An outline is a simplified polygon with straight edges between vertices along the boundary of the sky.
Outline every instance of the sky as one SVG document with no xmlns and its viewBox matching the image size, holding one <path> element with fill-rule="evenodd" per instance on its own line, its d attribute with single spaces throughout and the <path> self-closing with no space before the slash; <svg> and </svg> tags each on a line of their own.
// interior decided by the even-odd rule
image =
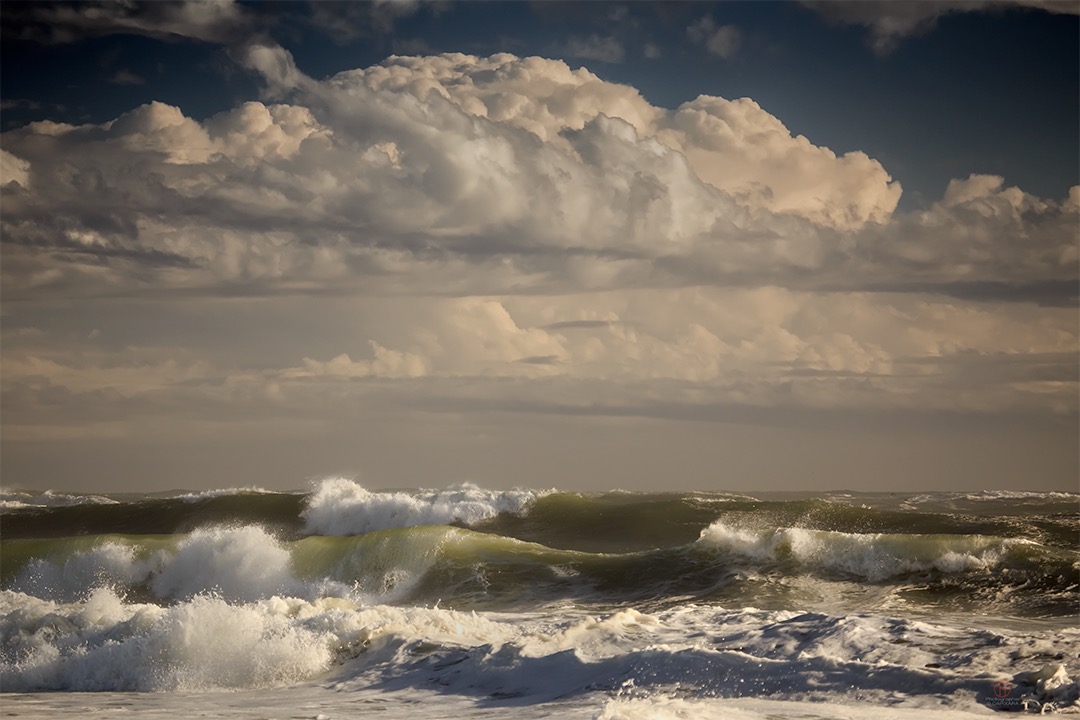
<svg viewBox="0 0 1080 720">
<path fill-rule="evenodd" d="M 0 15 L 0 482 L 9 487 L 107 492 L 254 486 L 296 490 L 323 476 L 346 475 L 369 487 L 556 487 L 572 490 L 1077 490 L 1080 476 L 1080 3 L 956 0 L 947 2 L 282 2 L 2 3 Z"/>
</svg>

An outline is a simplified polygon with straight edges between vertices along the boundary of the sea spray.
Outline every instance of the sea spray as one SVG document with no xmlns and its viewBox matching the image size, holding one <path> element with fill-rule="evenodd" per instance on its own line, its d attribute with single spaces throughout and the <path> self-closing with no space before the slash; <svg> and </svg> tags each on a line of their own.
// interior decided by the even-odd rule
<svg viewBox="0 0 1080 720">
<path fill-rule="evenodd" d="M 213 593 L 227 600 L 250 601 L 281 593 L 305 594 L 301 583 L 293 576 L 290 552 L 278 541 L 258 526 L 202 528 L 177 539 L 138 536 L 112 537 L 88 538 L 79 543 L 59 542 L 51 556 L 30 559 L 19 571 L 11 585 L 14 589 L 55 600 L 70 602 L 83 597 L 93 588 L 104 587 L 126 590 L 143 586 L 155 597 L 163 600 L 186 599 L 202 593 Z"/>
<path fill-rule="evenodd" d="M 80 603 L 60 604 L 36 601 L 18 593 L 0 592 L 5 644 L 0 676 L 5 691 L 65 690 L 96 691 L 147 691 L 274 686 L 302 680 L 328 668 L 333 655 L 331 649 L 339 639 L 295 621 L 286 604 L 272 601 L 234 605 L 218 597 L 203 595 L 168 607 L 124 603 L 112 590 L 101 588 Z"/>
<path fill-rule="evenodd" d="M 300 589 L 292 573 L 290 553 L 262 529 L 254 525 L 237 528 L 212 528 L 196 530 L 179 543 L 174 554 L 170 556 L 163 551 L 158 557 L 161 568 L 150 582 L 151 588 L 158 597 L 186 599 L 202 593 L 213 592 L 228 600 L 252 601 L 277 594 L 295 593 Z"/>
</svg>

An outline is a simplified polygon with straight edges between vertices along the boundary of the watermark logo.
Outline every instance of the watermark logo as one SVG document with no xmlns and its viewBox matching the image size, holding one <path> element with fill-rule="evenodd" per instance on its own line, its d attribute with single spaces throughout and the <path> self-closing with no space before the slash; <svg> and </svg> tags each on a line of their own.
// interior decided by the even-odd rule
<svg viewBox="0 0 1080 720">
<path fill-rule="evenodd" d="M 998 709 L 1010 708 L 1014 709 L 1023 707 L 1024 701 L 1019 697 L 1012 696 L 1013 691 L 1016 689 L 1016 685 L 1008 680 L 1000 680 L 993 683 L 992 690 L 992 696 L 985 696 L 984 703 L 988 706 Z"/>
</svg>

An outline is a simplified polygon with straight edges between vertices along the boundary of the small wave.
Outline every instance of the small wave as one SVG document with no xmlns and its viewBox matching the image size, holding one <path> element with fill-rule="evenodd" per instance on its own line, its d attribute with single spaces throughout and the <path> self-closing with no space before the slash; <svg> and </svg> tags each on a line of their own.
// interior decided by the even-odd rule
<svg viewBox="0 0 1080 720">
<path fill-rule="evenodd" d="M 424 525 L 443 525 L 453 523 L 472 525 L 494 518 L 501 514 L 524 515 L 536 500 L 547 493 L 528 490 L 487 491 L 471 484 L 463 484 L 443 490 L 427 490 L 408 492 L 371 492 L 347 478 L 330 478 L 320 482 L 302 514 L 307 533 L 341 536 L 366 533 L 373 531 Z"/>
<path fill-rule="evenodd" d="M 38 493 L 32 491 L 18 490 L 0 490 L 0 510 L 54 507 L 65 507 L 79 505 L 110 505 L 119 504 L 116 500 L 100 495 L 62 493 L 49 490 Z"/>
<path fill-rule="evenodd" d="M 1027 491 L 987 490 L 988 491 L 965 492 L 931 493 L 916 495 L 906 499 L 905 503 L 915 505 L 937 502 L 962 501 L 976 502 L 1029 501 L 1054 503 L 1061 502 L 1080 502 L 1080 493 L 1049 491 L 1045 492 Z"/>
<path fill-rule="evenodd" d="M 1014 554 L 1022 555 L 1024 550 L 1038 550 L 1042 547 L 1030 540 L 969 535 L 924 535 L 840 532 L 790 527 L 769 529 L 762 531 L 744 529 L 716 521 L 703 531 L 699 541 L 756 561 L 780 561 L 790 559 L 802 565 L 859 576 L 871 581 L 881 581 L 894 577 L 933 570 L 944 573 L 957 573 L 994 568 Z"/>
<path fill-rule="evenodd" d="M 228 496 L 249 495 L 266 495 L 281 494 L 273 491 L 253 486 L 239 488 L 215 489 L 203 491 L 184 493 L 176 496 L 176 498 L 190 503 L 208 499 Z"/>
</svg>

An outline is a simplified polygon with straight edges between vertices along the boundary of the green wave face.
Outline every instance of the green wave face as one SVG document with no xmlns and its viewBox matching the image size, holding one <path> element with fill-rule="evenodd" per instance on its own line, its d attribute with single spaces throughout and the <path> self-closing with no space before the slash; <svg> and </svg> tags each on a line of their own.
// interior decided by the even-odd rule
<svg viewBox="0 0 1080 720">
<path fill-rule="evenodd" d="M 167 604 L 206 593 L 241 602 L 276 596 L 314 597 L 349 596 L 366 602 L 432 604 L 464 608 L 519 609 L 570 602 L 601 606 L 666 606 L 688 601 L 738 607 L 885 609 L 902 607 L 919 611 L 1068 616 L 1078 611 L 1078 496 L 1069 494 L 997 493 L 917 495 L 835 494 L 750 496 L 716 493 L 573 493 L 487 490 L 467 485 L 442 490 L 372 492 L 339 477 L 305 494 L 242 490 L 160 497 L 76 496 L 5 492 L 0 529 L 0 586 L 48 599 L 79 599 L 97 587 L 108 586 L 141 600 Z"/>
<path fill-rule="evenodd" d="M 45 597 L 77 599 L 96 586 L 110 586 L 138 599 L 166 603 L 207 593 L 238 601 L 276 595 L 310 597 L 328 594 L 351 594 L 369 602 L 435 604 L 459 608 L 518 609 L 568 601 L 606 606 L 660 607 L 686 601 L 775 608 L 830 606 L 903 605 L 933 611 L 991 611 L 1022 615 L 1068 615 L 1076 612 L 1080 554 L 1019 538 L 951 534 L 855 533 L 792 527 L 768 527 L 751 530 L 718 519 L 699 531 L 697 539 L 680 545 L 611 553 L 556 548 L 494 533 L 443 525 L 400 528 L 344 537 L 311 536 L 294 540 L 283 539 L 258 526 L 215 526 L 175 535 L 98 535 L 63 538 L 3 540 L 1 586 Z"/>
</svg>

